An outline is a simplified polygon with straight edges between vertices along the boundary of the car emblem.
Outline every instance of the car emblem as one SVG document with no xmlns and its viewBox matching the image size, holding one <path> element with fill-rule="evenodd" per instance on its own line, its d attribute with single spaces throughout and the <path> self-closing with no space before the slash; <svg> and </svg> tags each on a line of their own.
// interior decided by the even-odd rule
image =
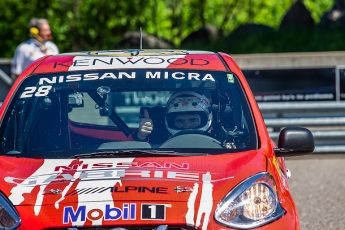
<svg viewBox="0 0 345 230">
<path fill-rule="evenodd" d="M 174 191 L 178 193 L 181 192 L 193 192 L 193 189 L 190 187 L 186 187 L 176 186 L 178 187 L 174 188 Z"/>
<path fill-rule="evenodd" d="M 61 194 L 62 190 L 58 189 L 52 189 L 48 190 L 44 190 L 44 191 L 43 195 L 48 194 Z"/>
</svg>

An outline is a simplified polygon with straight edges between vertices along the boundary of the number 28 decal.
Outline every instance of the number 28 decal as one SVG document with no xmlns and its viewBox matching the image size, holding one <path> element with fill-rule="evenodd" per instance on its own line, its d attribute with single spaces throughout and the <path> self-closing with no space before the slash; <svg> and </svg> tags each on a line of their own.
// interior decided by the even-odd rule
<svg viewBox="0 0 345 230">
<path fill-rule="evenodd" d="M 21 95 L 20 98 L 25 98 L 34 97 L 32 96 L 38 97 L 47 96 L 49 92 L 52 88 L 52 86 L 50 85 L 46 86 L 34 87 L 36 86 L 30 87 L 26 87 L 24 91 Z"/>
</svg>

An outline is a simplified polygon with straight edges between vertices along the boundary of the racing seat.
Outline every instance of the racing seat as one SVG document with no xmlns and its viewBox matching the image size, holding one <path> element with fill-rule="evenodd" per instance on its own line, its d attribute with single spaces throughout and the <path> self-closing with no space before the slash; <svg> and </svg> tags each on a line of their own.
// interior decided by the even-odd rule
<svg viewBox="0 0 345 230">
<path fill-rule="evenodd" d="M 167 128 L 166 130 L 165 121 L 165 108 L 162 106 L 156 106 L 152 107 L 141 107 L 140 110 L 140 115 L 142 118 L 144 114 L 143 111 L 145 109 L 147 110 L 149 114 L 149 118 L 152 119 L 153 125 L 153 130 L 150 135 L 149 138 L 149 142 L 152 144 L 161 144 L 165 142 L 165 141 L 169 139 L 169 134 Z"/>
<path fill-rule="evenodd" d="M 213 119 L 212 124 L 214 125 L 218 124 L 216 125 L 222 126 L 227 129 L 235 126 L 235 119 L 234 114 L 230 105 L 226 105 L 224 109 L 223 107 L 223 111 L 220 111 L 218 115 L 218 112 L 219 106 L 213 103 L 212 108 Z"/>
</svg>

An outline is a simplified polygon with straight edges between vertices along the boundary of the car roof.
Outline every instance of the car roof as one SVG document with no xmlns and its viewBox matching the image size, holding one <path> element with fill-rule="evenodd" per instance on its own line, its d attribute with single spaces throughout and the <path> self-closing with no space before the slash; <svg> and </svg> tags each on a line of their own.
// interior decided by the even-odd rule
<svg viewBox="0 0 345 230">
<path fill-rule="evenodd" d="M 89 51 L 64 53 L 44 58 L 33 70 L 32 74 L 38 74 L 56 72 L 54 73 L 65 72 L 87 70 L 118 69 L 173 69 L 206 70 L 225 71 L 229 70 L 227 66 L 219 53 L 207 51 L 189 50 L 167 50 L 157 49 L 143 50 L 130 49 L 126 50 L 111 50 Z"/>
</svg>

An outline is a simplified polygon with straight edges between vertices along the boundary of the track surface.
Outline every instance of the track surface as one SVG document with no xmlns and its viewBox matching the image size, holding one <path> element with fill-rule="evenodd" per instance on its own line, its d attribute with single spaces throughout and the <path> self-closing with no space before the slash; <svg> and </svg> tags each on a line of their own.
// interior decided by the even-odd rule
<svg viewBox="0 0 345 230">
<path fill-rule="evenodd" d="M 345 154 L 332 155 L 320 154 L 312 154 L 312 155 L 290 158 L 285 158 L 287 168 L 291 169 L 292 175 L 289 181 L 291 191 L 299 212 L 301 230 L 345 230 Z"/>
</svg>

